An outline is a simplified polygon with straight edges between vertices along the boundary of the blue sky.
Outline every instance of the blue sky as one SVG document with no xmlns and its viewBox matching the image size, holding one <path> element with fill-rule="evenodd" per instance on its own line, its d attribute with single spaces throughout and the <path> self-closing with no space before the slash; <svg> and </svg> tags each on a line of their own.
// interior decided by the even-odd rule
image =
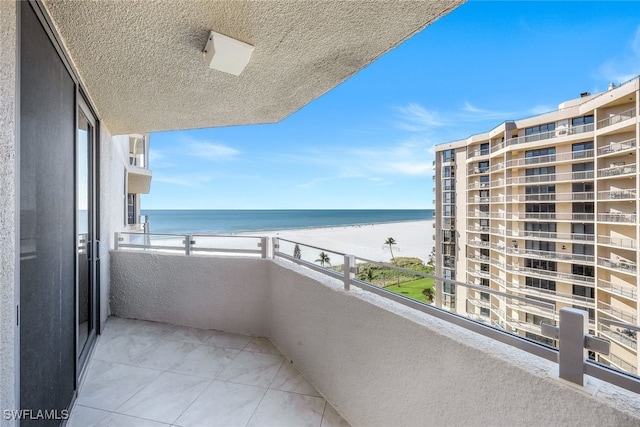
<svg viewBox="0 0 640 427">
<path fill-rule="evenodd" d="M 432 209 L 434 145 L 463 138 L 493 128 L 506 119 L 517 119 L 556 109 L 560 102 L 578 97 L 581 92 L 597 93 L 606 90 L 609 82 L 621 83 L 640 74 L 640 2 L 497 2 L 471 1 L 445 16 L 328 93 L 277 124 L 156 133 L 151 136 L 151 167 L 153 174 L 151 193 L 141 198 L 144 209 Z"/>
</svg>

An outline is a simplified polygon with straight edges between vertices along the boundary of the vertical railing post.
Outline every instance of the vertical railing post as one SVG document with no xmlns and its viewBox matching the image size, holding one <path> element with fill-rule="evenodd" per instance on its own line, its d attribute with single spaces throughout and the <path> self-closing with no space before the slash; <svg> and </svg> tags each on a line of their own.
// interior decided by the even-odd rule
<svg viewBox="0 0 640 427">
<path fill-rule="evenodd" d="M 191 236 L 190 234 L 185 236 L 185 253 L 186 255 L 190 255 L 191 254 L 191 250 L 192 234 Z"/>
<path fill-rule="evenodd" d="M 272 237 L 272 253 L 274 260 L 277 252 L 279 252 L 279 241 L 278 237 Z"/>
<path fill-rule="evenodd" d="M 560 325 L 558 333 L 559 343 L 559 377 L 565 380 L 584 386 L 584 361 L 587 355 L 585 347 L 585 337 L 588 332 L 588 322 L 587 311 L 566 307 L 560 310 L 559 317 L 559 323 Z"/>
<path fill-rule="evenodd" d="M 114 243 L 114 250 L 118 250 L 119 246 L 120 233 L 119 232 L 115 232 Z"/>
<path fill-rule="evenodd" d="M 346 254 L 344 256 L 344 263 L 343 267 L 344 273 L 344 289 L 349 291 L 350 287 L 351 281 L 355 276 L 355 256 Z"/>
<path fill-rule="evenodd" d="M 267 237 L 260 237 L 261 257 L 261 258 L 265 259 L 266 257 L 267 259 L 268 239 Z"/>
</svg>

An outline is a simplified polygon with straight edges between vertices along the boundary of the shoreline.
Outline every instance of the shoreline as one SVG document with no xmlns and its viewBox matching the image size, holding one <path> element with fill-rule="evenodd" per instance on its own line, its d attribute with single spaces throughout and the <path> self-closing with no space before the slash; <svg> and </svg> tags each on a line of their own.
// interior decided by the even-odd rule
<svg viewBox="0 0 640 427">
<path fill-rule="evenodd" d="M 426 263 L 435 243 L 433 239 L 434 231 L 432 224 L 434 220 L 419 220 L 323 227 L 271 230 L 265 230 L 258 233 L 263 236 L 280 238 L 334 252 L 349 254 L 376 261 L 387 262 L 391 260 L 391 256 L 388 246 L 384 244 L 387 238 L 393 237 L 397 244 L 393 248 L 393 256 L 398 257 L 414 257 L 419 258 Z M 254 235 L 258 232 L 247 232 L 243 233 L 234 233 L 233 235 L 249 236 Z"/>
</svg>

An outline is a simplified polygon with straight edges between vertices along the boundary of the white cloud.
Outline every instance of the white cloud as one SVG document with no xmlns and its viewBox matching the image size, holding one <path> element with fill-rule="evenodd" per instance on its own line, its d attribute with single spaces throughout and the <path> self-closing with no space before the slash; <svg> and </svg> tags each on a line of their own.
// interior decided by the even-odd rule
<svg viewBox="0 0 640 427">
<path fill-rule="evenodd" d="M 211 160 L 222 160 L 231 158 L 236 156 L 241 153 L 234 148 L 221 144 L 204 141 L 191 140 L 186 142 L 186 148 L 191 155 L 193 156 L 205 158 Z"/>
<path fill-rule="evenodd" d="M 634 34 L 627 43 L 629 48 L 625 50 L 626 55 L 618 58 L 612 58 L 604 62 L 600 67 L 599 74 L 609 82 L 620 84 L 640 75 L 640 26 L 638 26 Z"/>
<path fill-rule="evenodd" d="M 446 123 L 437 113 L 428 110 L 419 104 L 412 103 L 404 107 L 396 107 L 395 109 L 398 114 L 400 120 L 397 124 L 398 127 L 405 130 L 414 131 L 422 131 L 427 130 L 433 127 L 437 127 L 445 125 Z"/>
<path fill-rule="evenodd" d="M 173 174 L 155 173 L 153 179 L 154 182 L 159 182 L 181 186 L 188 187 L 198 187 L 211 181 L 212 177 L 208 175 L 198 174 Z"/>
</svg>

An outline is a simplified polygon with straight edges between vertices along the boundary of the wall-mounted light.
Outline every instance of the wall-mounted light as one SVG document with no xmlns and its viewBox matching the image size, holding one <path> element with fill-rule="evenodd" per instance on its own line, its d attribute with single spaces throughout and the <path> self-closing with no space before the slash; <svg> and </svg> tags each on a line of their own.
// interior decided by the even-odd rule
<svg viewBox="0 0 640 427">
<path fill-rule="evenodd" d="M 566 246 L 564 245 L 562 245 L 562 250 L 565 250 L 566 248 Z"/>
<path fill-rule="evenodd" d="M 219 33 L 211 31 L 207 42 L 203 52 L 204 54 L 206 63 L 209 68 L 215 69 L 232 75 L 239 76 L 247 65 L 251 57 L 254 47 L 248 44 Z"/>
</svg>

